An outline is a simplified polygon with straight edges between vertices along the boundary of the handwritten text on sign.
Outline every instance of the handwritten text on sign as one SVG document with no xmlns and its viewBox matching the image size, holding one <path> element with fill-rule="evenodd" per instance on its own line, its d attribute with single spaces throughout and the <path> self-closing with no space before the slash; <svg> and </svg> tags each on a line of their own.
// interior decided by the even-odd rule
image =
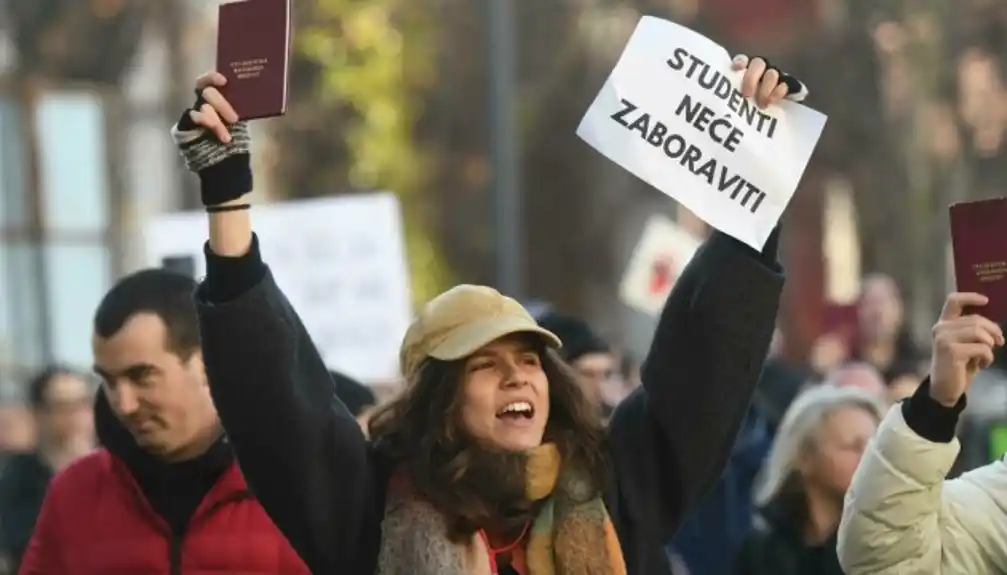
<svg viewBox="0 0 1007 575">
<path fill-rule="evenodd" d="M 826 116 L 791 101 L 763 111 L 739 92 L 742 71 L 731 71 L 731 58 L 725 49 L 689 29 L 652 17 L 643 17 L 639 23 L 620 60 L 578 127 L 578 135 L 612 160 L 686 206 L 711 225 L 758 249 L 762 247 L 795 191 L 825 123 Z"/>
</svg>

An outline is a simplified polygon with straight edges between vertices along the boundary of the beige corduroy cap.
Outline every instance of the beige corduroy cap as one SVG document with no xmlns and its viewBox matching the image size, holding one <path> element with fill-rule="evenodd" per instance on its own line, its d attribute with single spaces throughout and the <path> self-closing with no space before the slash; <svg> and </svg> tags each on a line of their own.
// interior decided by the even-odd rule
<svg viewBox="0 0 1007 575">
<path fill-rule="evenodd" d="M 549 347 L 559 348 L 562 344 L 559 338 L 551 332 L 540 327 L 532 316 L 519 302 L 489 287 L 464 284 L 455 287 L 430 300 L 422 309 L 405 334 L 400 350 L 400 367 L 404 378 L 411 379 L 426 358 L 450 361 L 465 358 L 491 342 L 510 334 L 529 333 L 539 335 Z"/>
</svg>

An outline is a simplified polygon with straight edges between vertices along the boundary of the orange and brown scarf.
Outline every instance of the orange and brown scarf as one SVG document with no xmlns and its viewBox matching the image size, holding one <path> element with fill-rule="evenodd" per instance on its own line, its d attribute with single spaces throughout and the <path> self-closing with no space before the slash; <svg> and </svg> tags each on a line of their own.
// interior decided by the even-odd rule
<svg viewBox="0 0 1007 575">
<path fill-rule="evenodd" d="M 525 561 L 530 575 L 626 575 L 626 568 L 622 552 L 615 530 L 603 501 L 589 479 L 581 474 L 560 469 L 561 458 L 554 444 L 545 444 L 529 453 L 526 493 L 531 501 L 544 501 L 540 511 L 533 521 L 525 548 Z M 409 489 L 390 489 L 382 526 L 383 534 L 377 575 L 494 575 L 489 550 L 482 536 L 477 532 L 467 544 L 455 544 L 448 539 L 445 519 L 431 505 Z"/>
</svg>

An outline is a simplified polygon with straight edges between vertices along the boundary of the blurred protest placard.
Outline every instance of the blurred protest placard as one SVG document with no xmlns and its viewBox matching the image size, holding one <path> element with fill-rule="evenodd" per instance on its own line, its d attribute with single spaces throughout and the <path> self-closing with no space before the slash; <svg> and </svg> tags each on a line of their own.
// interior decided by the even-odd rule
<svg viewBox="0 0 1007 575">
<path fill-rule="evenodd" d="M 412 310 L 399 201 L 390 192 L 261 205 L 253 208 L 253 227 L 259 238 L 262 253 L 276 280 L 298 313 L 328 366 L 367 383 L 398 381 L 398 349 L 412 316 Z M 192 262 L 197 278 L 205 275 L 205 262 L 202 251 L 207 235 L 207 218 L 204 212 L 184 212 L 156 217 L 145 226 L 145 238 L 149 265 L 155 266 L 182 261 Z"/>
<path fill-rule="evenodd" d="M 620 299 L 627 305 L 644 313 L 655 315 L 659 314 L 667 297 L 685 266 L 691 259 L 701 243 L 700 239 L 684 230 L 669 218 L 661 215 L 655 215 L 647 222 L 640 240 L 633 253 L 620 287 Z"/>
<path fill-rule="evenodd" d="M 743 72 L 731 70 L 732 58 L 726 50 L 704 36 L 669 21 L 647 16 L 641 19 L 613 71 L 580 123 L 576 133 L 605 156 L 684 205 L 712 226 L 757 249 L 761 249 L 795 191 L 827 120 L 823 114 L 789 100 L 763 111 L 739 92 Z"/>
</svg>

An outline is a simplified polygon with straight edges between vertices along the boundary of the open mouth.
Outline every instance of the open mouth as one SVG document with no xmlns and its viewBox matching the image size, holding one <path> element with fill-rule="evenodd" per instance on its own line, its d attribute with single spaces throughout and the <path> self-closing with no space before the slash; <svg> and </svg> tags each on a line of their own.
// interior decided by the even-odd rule
<svg viewBox="0 0 1007 575">
<path fill-rule="evenodd" d="M 525 419 L 531 419 L 534 415 L 534 408 L 529 402 L 521 401 L 509 403 L 497 412 L 496 416 L 501 419 L 508 419 L 512 420 Z"/>
</svg>

